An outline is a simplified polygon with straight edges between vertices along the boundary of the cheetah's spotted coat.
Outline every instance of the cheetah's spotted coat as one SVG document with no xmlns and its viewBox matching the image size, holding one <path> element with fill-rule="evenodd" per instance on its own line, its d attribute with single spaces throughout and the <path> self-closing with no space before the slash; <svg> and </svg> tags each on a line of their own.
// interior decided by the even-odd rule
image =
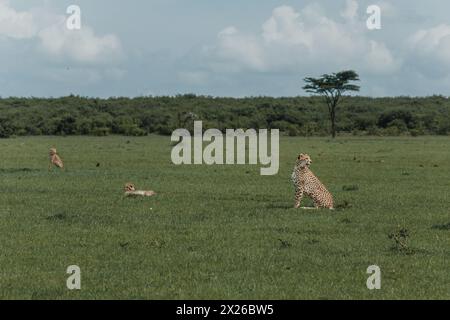
<svg viewBox="0 0 450 320">
<path fill-rule="evenodd" d="M 49 152 L 49 159 L 50 161 L 49 166 L 49 170 L 53 167 L 51 166 L 55 166 L 59 168 L 64 169 L 64 165 L 62 160 L 57 153 L 57 151 L 55 148 L 51 148 Z"/>
<path fill-rule="evenodd" d="M 295 167 L 291 177 L 295 187 L 295 208 L 299 208 L 302 199 L 305 194 L 313 199 L 316 208 L 326 208 L 333 209 L 334 205 L 333 202 L 333 198 L 331 194 L 309 168 L 309 166 L 312 162 L 310 156 L 306 154 L 300 154 L 297 159 Z"/>
<path fill-rule="evenodd" d="M 131 183 L 127 183 L 125 186 L 125 196 L 130 197 L 134 197 L 138 196 L 149 197 L 156 195 L 157 194 L 153 191 L 152 190 L 148 191 L 140 190 L 136 190 L 135 186 Z"/>
</svg>

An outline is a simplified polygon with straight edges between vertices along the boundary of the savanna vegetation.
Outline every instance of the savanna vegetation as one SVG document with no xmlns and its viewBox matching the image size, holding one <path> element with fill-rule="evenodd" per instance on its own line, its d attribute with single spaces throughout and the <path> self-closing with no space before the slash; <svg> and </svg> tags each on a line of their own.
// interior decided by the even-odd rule
<svg viewBox="0 0 450 320">
<path fill-rule="evenodd" d="M 449 217 L 450 157 L 450 137 L 359 137 L 317 138 L 281 137 L 280 142 L 280 172 L 273 176 L 261 176 L 256 165 L 217 166 L 197 165 L 174 166 L 170 161 L 171 143 L 168 137 L 151 135 L 147 137 L 22 137 L 0 140 L 0 204 L 0 299 L 434 299 L 449 299 L 450 221 Z M 335 197 L 336 210 L 294 210 L 294 190 L 289 178 L 298 152 L 308 152 L 313 160 L 312 169 Z M 123 187 L 130 180 L 139 188 L 155 190 L 158 194 L 150 198 L 124 198 Z M 381 290 L 371 290 L 366 287 L 367 267 L 375 264 L 381 268 Z M 47 169 L 49 146 L 57 146 L 67 168 L 63 171 Z M 75 264 L 81 268 L 81 290 L 68 290 L 66 268 Z M 303 205 L 311 206 L 312 202 L 306 199 Z"/>
<path fill-rule="evenodd" d="M 120 97 L 105 99 L 70 96 L 58 98 L 23 98 L 13 97 L 0 99 L 0 137 L 5 138 L 15 136 L 44 135 L 87 135 L 104 136 L 112 134 L 135 136 L 143 136 L 151 133 L 169 135 L 176 128 L 191 128 L 194 120 L 203 120 L 203 129 L 214 128 L 278 128 L 287 136 L 323 136 L 331 134 L 329 113 L 322 97 L 286 97 L 274 98 L 270 97 L 224 98 L 187 94 L 178 96 L 146 97 L 128 98 Z M 415 97 L 375 98 L 353 96 L 341 97 L 335 116 L 335 130 L 340 134 L 393 136 L 400 135 L 448 135 L 450 131 L 450 99 L 443 96 Z"/>
<path fill-rule="evenodd" d="M 331 125 L 331 134 L 334 139 L 337 133 L 336 122 L 337 107 L 343 95 L 347 92 L 351 91 L 356 92 L 360 90 L 360 86 L 354 84 L 355 81 L 360 81 L 359 76 L 354 70 L 348 70 L 335 73 L 325 74 L 318 78 L 308 77 L 304 79 L 306 85 L 302 88 L 307 92 L 320 95 L 325 98 L 326 106 L 327 104 Z"/>
</svg>

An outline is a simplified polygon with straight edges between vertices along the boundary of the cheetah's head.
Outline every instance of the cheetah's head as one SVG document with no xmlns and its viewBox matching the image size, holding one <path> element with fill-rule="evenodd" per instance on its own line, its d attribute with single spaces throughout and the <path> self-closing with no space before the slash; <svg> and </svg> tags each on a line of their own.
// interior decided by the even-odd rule
<svg viewBox="0 0 450 320">
<path fill-rule="evenodd" d="M 308 154 L 300 154 L 297 158 L 296 165 L 302 168 L 307 167 L 313 162 Z"/>
<path fill-rule="evenodd" d="M 134 184 L 130 183 L 126 183 L 125 188 L 126 193 L 128 191 L 134 191 L 136 190 Z"/>
<path fill-rule="evenodd" d="M 57 152 L 56 148 L 51 148 L 49 152 L 51 156 L 52 155 L 53 155 L 57 154 Z"/>
</svg>

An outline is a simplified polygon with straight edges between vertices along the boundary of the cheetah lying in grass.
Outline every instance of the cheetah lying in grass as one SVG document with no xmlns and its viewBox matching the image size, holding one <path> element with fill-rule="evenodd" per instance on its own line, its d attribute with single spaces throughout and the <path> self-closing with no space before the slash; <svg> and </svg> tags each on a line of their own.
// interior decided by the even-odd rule
<svg viewBox="0 0 450 320">
<path fill-rule="evenodd" d="M 310 156 L 306 154 L 300 154 L 297 159 L 295 167 L 291 177 L 295 187 L 295 208 L 299 208 L 302 199 L 305 194 L 313 199 L 315 206 L 314 208 L 302 207 L 302 209 L 316 209 L 323 208 L 334 209 L 333 198 L 331 194 L 313 173 L 309 168 L 309 166 L 312 162 Z"/>
<path fill-rule="evenodd" d="M 52 166 L 55 166 L 59 168 L 64 169 L 64 165 L 62 160 L 57 153 L 57 151 L 55 148 L 51 148 L 49 154 L 50 161 L 49 166 L 49 170 L 51 170 Z"/>
<path fill-rule="evenodd" d="M 125 196 L 129 197 L 133 197 L 140 196 L 148 197 L 156 195 L 157 194 L 153 191 L 148 191 L 136 190 L 135 186 L 131 183 L 127 183 L 125 186 Z"/>
</svg>

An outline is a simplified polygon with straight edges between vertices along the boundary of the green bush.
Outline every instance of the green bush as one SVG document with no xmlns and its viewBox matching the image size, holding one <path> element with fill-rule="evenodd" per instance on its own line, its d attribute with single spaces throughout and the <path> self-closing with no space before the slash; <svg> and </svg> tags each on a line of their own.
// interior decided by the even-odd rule
<svg viewBox="0 0 450 320">
<path fill-rule="evenodd" d="M 189 94 L 172 97 L 148 97 L 126 98 L 122 97 L 103 99 L 72 96 L 45 99 L 37 98 L 0 98 L 0 138 L 7 138 L 14 135 L 100 135 L 117 134 L 139 136 L 154 133 L 170 136 L 175 128 L 185 128 L 192 131 L 194 120 L 202 120 L 204 129 L 217 128 L 223 132 L 228 128 L 280 129 L 283 134 L 293 136 L 324 136 L 330 133 L 330 123 L 327 109 L 322 97 L 282 97 L 278 98 L 266 97 L 228 98 L 202 96 Z M 356 135 L 413 135 L 432 134 L 445 135 L 450 134 L 450 99 L 440 96 L 417 98 L 400 97 L 394 98 L 369 98 L 368 97 L 344 97 L 338 109 L 337 122 L 338 132 Z"/>
<path fill-rule="evenodd" d="M 104 127 L 97 127 L 99 128 L 94 128 L 90 134 L 97 136 L 108 136 L 110 133 L 110 128 Z"/>
</svg>

